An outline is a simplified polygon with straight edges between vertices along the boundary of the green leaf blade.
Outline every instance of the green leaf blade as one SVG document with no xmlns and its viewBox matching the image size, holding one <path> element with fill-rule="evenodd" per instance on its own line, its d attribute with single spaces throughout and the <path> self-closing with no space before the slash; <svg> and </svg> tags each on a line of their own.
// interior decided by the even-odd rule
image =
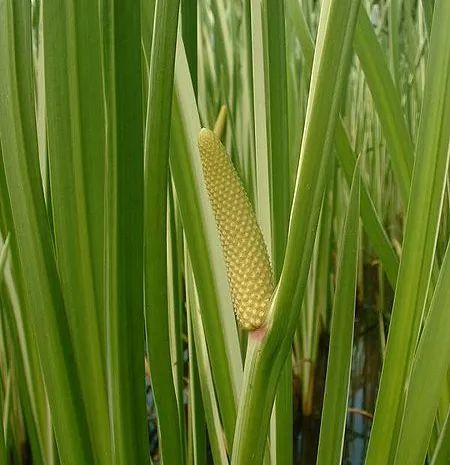
<svg viewBox="0 0 450 465">
<path fill-rule="evenodd" d="M 440 397 L 442 386 L 446 379 L 447 371 L 450 364 L 450 340 L 448 333 L 450 326 L 450 314 L 448 310 L 450 306 L 450 249 L 448 249 L 445 256 L 430 307 L 415 355 L 406 395 L 405 407 L 395 460 L 399 463 L 418 464 L 424 463 Z"/>
<path fill-rule="evenodd" d="M 144 365 L 145 345 L 144 335 L 143 274 L 144 243 L 143 239 L 144 193 L 144 158 L 141 50 L 141 31 L 140 8 L 132 1 L 102 0 L 100 4 L 101 20 L 102 59 L 104 75 L 106 131 L 105 255 L 104 259 L 107 356 L 107 376 L 114 465 L 136 464 L 146 463 L 149 457 L 145 401 Z"/>
<path fill-rule="evenodd" d="M 353 178 L 346 218 L 341 238 L 341 248 L 338 263 L 336 287 L 331 324 L 330 341 L 325 390 L 318 450 L 317 465 L 339 465 L 342 461 L 342 456 L 350 381 L 350 377 L 353 343 L 353 333 L 358 261 L 359 200 L 360 196 L 360 177 L 357 164 Z"/>
<path fill-rule="evenodd" d="M 91 2 L 67 2 L 63 4 L 50 0 L 43 5 L 44 42 L 53 45 L 44 52 L 45 66 L 47 136 L 53 225 L 58 266 L 71 334 L 74 342 L 75 355 L 88 414 L 88 422 L 98 464 L 110 464 L 112 455 L 106 378 L 106 352 L 103 277 L 104 194 L 105 134 L 100 36 L 98 7 Z"/>
<path fill-rule="evenodd" d="M 2 43 L 7 45 L 0 48 L 0 62 L 5 70 L 0 79 L 0 102 L 4 112 L 0 121 L 0 135 L 2 142 L 2 157 L 9 193 L 2 192 L 2 196 L 9 196 L 12 207 L 12 218 L 25 291 L 26 304 L 31 308 L 32 322 L 51 408 L 55 433 L 62 465 L 92 463 L 93 459 L 91 444 L 87 432 L 87 420 L 80 389 L 80 381 L 76 370 L 74 356 L 55 259 L 49 224 L 41 184 L 34 113 L 31 40 L 31 8 L 29 4 L 3 0 L 0 4 L 0 35 Z"/>
<path fill-rule="evenodd" d="M 384 465 L 392 459 L 397 443 L 396 423 L 400 421 L 403 410 L 403 392 L 411 365 L 411 360 L 418 338 L 431 275 L 449 157 L 448 142 L 450 135 L 450 92 L 448 87 L 450 71 L 450 4 L 444 0 L 436 3 L 426 81 L 433 84 L 426 86 L 417 145 L 414 171 L 405 229 L 405 235 L 386 352 L 373 424 L 366 461 L 366 465 Z"/>
<path fill-rule="evenodd" d="M 158 417 L 160 444 L 162 460 L 166 463 L 184 464 L 184 457 L 181 431 L 183 411 L 178 409 L 171 363 L 168 310 L 167 265 L 167 230 L 166 225 L 169 164 L 169 146 L 175 54 L 177 35 L 179 1 L 171 2 L 157 1 L 155 15 L 157 19 L 154 27 L 150 67 L 145 146 L 145 196 L 144 219 L 145 247 L 145 296 L 147 347 L 152 376 L 152 384 Z"/>
</svg>

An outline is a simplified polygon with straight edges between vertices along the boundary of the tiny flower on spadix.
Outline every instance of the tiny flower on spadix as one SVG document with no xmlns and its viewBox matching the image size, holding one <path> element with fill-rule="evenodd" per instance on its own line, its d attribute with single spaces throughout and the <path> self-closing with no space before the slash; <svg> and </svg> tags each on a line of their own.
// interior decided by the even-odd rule
<svg viewBox="0 0 450 465">
<path fill-rule="evenodd" d="M 214 133 L 207 129 L 202 129 L 199 134 L 198 141 L 206 187 L 215 217 L 223 250 L 234 309 L 238 322 L 243 329 L 252 331 L 264 326 L 274 288 L 274 279 L 266 246 L 253 209 L 242 183 L 223 145 Z"/>
</svg>

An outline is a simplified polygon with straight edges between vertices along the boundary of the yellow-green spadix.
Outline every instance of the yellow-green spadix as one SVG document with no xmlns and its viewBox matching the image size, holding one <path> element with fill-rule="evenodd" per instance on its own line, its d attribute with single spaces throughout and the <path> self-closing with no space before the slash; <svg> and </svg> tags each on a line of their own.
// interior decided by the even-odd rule
<svg viewBox="0 0 450 465">
<path fill-rule="evenodd" d="M 198 142 L 202 163 L 204 176 L 209 197 L 215 217 L 224 254 L 234 308 L 238 322 L 243 329 L 250 330 L 255 330 L 264 325 L 274 287 L 274 281 L 266 246 L 254 212 L 245 190 L 237 173 L 224 147 L 212 130 L 202 129 L 199 135 Z"/>
</svg>

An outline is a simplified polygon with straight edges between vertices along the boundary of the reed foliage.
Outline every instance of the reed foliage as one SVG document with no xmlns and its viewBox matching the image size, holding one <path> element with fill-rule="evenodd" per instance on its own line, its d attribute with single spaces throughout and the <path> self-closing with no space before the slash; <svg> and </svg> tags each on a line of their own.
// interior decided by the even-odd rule
<svg viewBox="0 0 450 465">
<path fill-rule="evenodd" d="M 321 412 L 316 465 L 339 465 L 344 459 L 349 417 L 361 413 L 371 419 L 359 456 L 354 455 L 352 465 L 446 465 L 450 459 L 450 259 L 448 250 L 450 209 L 450 2 L 446 0 L 198 0 L 122 0 L 0 0 L 0 465 L 141 465 L 148 462 L 169 465 L 286 465 L 303 462 L 294 453 L 293 428 L 298 411 L 305 420 Z M 375 398 L 370 404 L 354 405 L 350 389 L 356 365 L 355 324 L 360 319 L 375 322 L 374 350 L 379 356 Z M 213 141 L 206 149 L 220 153 L 220 168 L 201 157 L 198 145 L 199 133 L 203 157 L 206 133 Z M 237 326 L 234 309 L 245 330 Z"/>
</svg>

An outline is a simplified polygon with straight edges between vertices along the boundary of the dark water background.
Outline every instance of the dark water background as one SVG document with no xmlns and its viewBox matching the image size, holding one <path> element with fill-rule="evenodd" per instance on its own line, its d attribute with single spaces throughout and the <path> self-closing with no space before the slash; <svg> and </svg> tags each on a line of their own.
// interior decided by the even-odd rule
<svg viewBox="0 0 450 465">
<path fill-rule="evenodd" d="M 363 307 L 356 312 L 354 341 L 350 390 L 348 405 L 349 411 L 347 417 L 343 458 L 343 465 L 363 465 L 371 424 L 371 415 L 374 410 L 377 387 L 381 365 L 379 333 L 377 318 L 375 312 Z M 327 358 L 328 354 L 328 335 L 322 335 L 319 352 L 320 356 L 317 367 L 313 409 L 312 415 L 306 417 L 302 415 L 299 403 L 299 396 L 295 394 L 294 405 L 294 465 L 313 465 L 316 461 L 320 424 L 320 420 L 325 380 Z M 294 381 L 294 395 L 297 390 L 297 385 Z"/>
<path fill-rule="evenodd" d="M 354 339 L 353 344 L 351 376 L 342 465 L 363 465 L 370 432 L 382 362 L 381 355 L 382 351 L 380 339 L 380 320 L 377 308 L 377 300 L 379 296 L 378 266 L 366 265 L 364 267 L 364 280 L 362 284 L 363 292 L 358 289 L 358 297 L 355 309 Z M 324 390 L 328 352 L 329 334 L 323 334 L 320 341 L 318 366 L 316 372 L 313 411 L 311 416 L 307 417 L 302 416 L 300 404 L 297 408 L 296 403 L 300 402 L 299 395 L 295 395 L 296 383 L 294 379 L 294 465 L 312 465 L 316 463 L 320 426 L 320 420 Z M 393 298 L 392 290 L 386 285 L 385 294 L 381 307 L 384 315 L 383 330 L 387 338 L 388 321 Z"/>
</svg>

